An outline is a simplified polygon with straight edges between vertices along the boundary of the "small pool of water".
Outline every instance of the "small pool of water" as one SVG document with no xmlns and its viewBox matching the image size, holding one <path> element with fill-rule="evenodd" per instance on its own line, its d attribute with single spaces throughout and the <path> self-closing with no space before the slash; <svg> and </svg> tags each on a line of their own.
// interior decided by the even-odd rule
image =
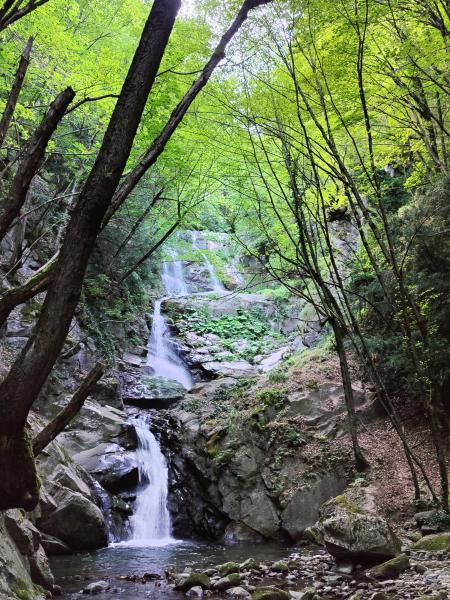
<svg viewBox="0 0 450 600">
<path fill-rule="evenodd" d="M 51 563 L 57 584 L 63 588 L 65 598 L 78 598 L 83 589 L 90 581 L 108 580 L 112 590 L 101 594 L 102 600 L 144 600 L 162 598 L 169 600 L 183 598 L 184 594 L 173 591 L 165 586 L 164 582 L 151 582 L 144 584 L 116 580 L 121 575 L 142 575 L 149 572 L 163 575 L 167 568 L 174 567 L 178 573 L 187 567 L 202 570 L 231 560 L 241 562 L 250 557 L 261 562 L 280 559 L 300 549 L 274 543 L 222 545 L 215 543 L 183 541 L 164 546 L 144 547 L 124 545 L 118 545 L 96 551 L 52 558 Z"/>
</svg>

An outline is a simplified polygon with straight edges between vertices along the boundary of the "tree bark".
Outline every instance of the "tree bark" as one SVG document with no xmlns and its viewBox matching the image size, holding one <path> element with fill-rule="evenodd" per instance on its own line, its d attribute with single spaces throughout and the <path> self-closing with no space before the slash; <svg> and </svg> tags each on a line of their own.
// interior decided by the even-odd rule
<svg viewBox="0 0 450 600">
<path fill-rule="evenodd" d="M 73 211 L 47 293 L 40 316 L 33 333 L 0 387 L 0 441 L 5 449 L 10 440 L 23 439 L 23 432 L 29 410 L 38 395 L 62 349 L 80 295 L 86 268 L 107 209 L 127 162 L 136 132 L 180 6 L 180 0 L 155 0 L 104 137 L 99 153 Z M 37 503 L 36 484 L 33 468 L 29 466 L 30 456 L 21 452 L 13 461 L 15 470 L 19 471 L 27 466 L 29 478 L 17 486 L 10 480 L 6 482 L 0 477 L 0 509 L 22 506 L 24 494 L 32 495 L 32 500 L 27 502 L 27 506 Z M 2 447 L 0 443 L 0 466 L 2 462 Z M 13 456 L 5 451 L 4 455 L 11 460 Z"/>
<path fill-rule="evenodd" d="M 342 329 L 338 322 L 334 318 L 330 320 L 335 337 L 337 353 L 339 358 L 341 374 L 343 383 L 346 406 L 347 410 L 349 427 L 352 443 L 356 469 L 362 472 L 368 468 L 369 464 L 365 458 L 359 444 L 357 432 L 357 420 L 355 408 L 354 397 L 350 374 L 344 342 L 344 334 Z"/>
<path fill-rule="evenodd" d="M 228 30 L 224 33 L 209 60 L 188 91 L 172 112 L 170 117 L 160 134 L 155 138 L 147 151 L 117 190 L 109 207 L 104 220 L 106 224 L 123 203 L 136 186 L 147 171 L 158 159 L 172 135 L 184 117 L 192 103 L 209 80 L 216 67 L 225 56 L 226 47 L 247 19 L 249 11 L 264 4 L 272 3 L 272 0 L 245 0 Z"/>
<path fill-rule="evenodd" d="M 4 325 L 11 311 L 17 306 L 32 298 L 47 288 L 58 256 L 57 252 L 51 259 L 36 272 L 33 276 L 20 286 L 6 291 L 0 297 L 0 328 Z"/>
<path fill-rule="evenodd" d="M 94 386 L 99 380 L 103 376 L 105 367 L 102 363 L 97 363 L 87 375 L 68 403 L 51 422 L 46 425 L 33 440 L 33 451 L 35 458 L 44 450 L 46 446 L 58 436 L 78 413 L 84 404 L 85 401 L 90 394 Z"/>
<path fill-rule="evenodd" d="M 73 98 L 75 94 L 71 88 L 67 88 L 56 97 L 38 128 L 27 143 L 25 150 L 12 184 L 10 192 L 0 208 L 0 240 L 3 238 L 14 220 L 19 214 L 24 203 L 33 177 L 35 176 L 43 158 L 50 138 L 56 129 L 66 110 Z"/>
<path fill-rule="evenodd" d="M 30 37 L 22 53 L 18 69 L 16 73 L 15 78 L 0 121 L 0 149 L 2 146 L 13 115 L 29 64 L 31 51 L 34 39 Z"/>
</svg>

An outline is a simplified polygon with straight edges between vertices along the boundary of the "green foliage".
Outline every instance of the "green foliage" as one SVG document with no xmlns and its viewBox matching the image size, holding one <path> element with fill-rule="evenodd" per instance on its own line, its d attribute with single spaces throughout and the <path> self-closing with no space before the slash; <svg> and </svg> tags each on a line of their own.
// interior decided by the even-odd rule
<svg viewBox="0 0 450 600">
<path fill-rule="evenodd" d="M 202 309 L 191 313 L 188 324 L 189 330 L 200 334 L 211 333 L 217 335 L 223 340 L 234 340 L 244 339 L 257 341 L 270 332 L 270 327 L 267 323 L 265 316 L 258 310 L 251 310 L 237 309 L 237 315 L 222 315 L 214 318 L 207 309 Z"/>
</svg>

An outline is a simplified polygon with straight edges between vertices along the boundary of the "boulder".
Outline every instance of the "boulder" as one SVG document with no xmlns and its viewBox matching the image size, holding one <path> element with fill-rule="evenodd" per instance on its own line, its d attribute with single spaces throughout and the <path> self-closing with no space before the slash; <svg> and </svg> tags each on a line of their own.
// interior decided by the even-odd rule
<svg viewBox="0 0 450 600">
<path fill-rule="evenodd" d="M 131 378 L 128 374 L 123 387 L 123 403 L 149 409 L 159 409 L 170 408 L 184 397 L 186 390 L 179 382 L 161 377 L 151 377 L 140 374 L 137 378 Z"/>
<path fill-rule="evenodd" d="M 385 519 L 378 515 L 366 513 L 355 503 L 349 500 L 344 496 L 339 496 L 324 504 L 320 511 L 320 523 L 326 547 L 329 553 L 340 559 L 353 559 L 360 562 L 379 563 L 392 558 L 400 554 L 401 544 Z"/>
<path fill-rule="evenodd" d="M 201 586 L 195 586 L 190 589 L 190 590 L 186 592 L 185 596 L 187 597 L 202 598 L 204 594 L 203 589 Z"/>
<path fill-rule="evenodd" d="M 184 592 L 186 592 L 192 588 L 198 586 L 204 589 L 208 589 L 210 586 L 210 577 L 202 573 L 194 572 L 183 578 L 175 584 L 175 589 Z"/>
<path fill-rule="evenodd" d="M 256 368 L 247 361 L 243 360 L 237 360 L 235 361 L 229 361 L 223 362 L 215 361 L 203 363 L 202 368 L 206 371 L 216 376 L 231 377 L 237 379 L 255 376 L 257 372 Z"/>
<path fill-rule="evenodd" d="M 238 586 L 230 588 L 226 592 L 226 596 L 230 598 L 236 598 L 247 599 L 251 598 L 251 596 L 249 592 L 242 587 Z"/>
<path fill-rule="evenodd" d="M 288 565 L 285 561 L 281 560 L 274 562 L 271 566 L 271 570 L 276 572 L 279 573 L 288 573 L 289 569 Z"/>
<path fill-rule="evenodd" d="M 405 554 L 401 554 L 396 557 L 377 566 L 370 570 L 369 574 L 377 579 L 394 579 L 398 578 L 400 574 L 410 568 L 410 563 L 408 558 Z"/>
<path fill-rule="evenodd" d="M 104 592 L 105 592 L 110 589 L 110 584 L 106 581 L 101 580 L 96 582 L 91 583 L 84 588 L 83 590 L 83 594 L 98 594 Z"/>
<path fill-rule="evenodd" d="M 423 550 L 433 552 L 440 552 L 438 551 L 450 552 L 450 532 L 444 532 L 425 536 L 411 546 L 411 550 Z"/>
<path fill-rule="evenodd" d="M 290 600 L 290 594 L 287 592 L 278 588 L 269 586 L 257 588 L 252 594 L 251 599 L 254 600 Z"/>
<path fill-rule="evenodd" d="M 23 513 L 19 510 L 7 510 L 4 515 L 4 523 L 9 534 L 14 541 L 21 554 L 26 556 L 30 556 L 37 551 L 40 545 L 40 536 L 39 532 L 33 524 L 29 520 L 24 517 Z"/>
<path fill-rule="evenodd" d="M 42 533 L 41 536 L 41 544 L 44 549 L 47 556 L 53 556 L 58 555 L 71 554 L 72 550 L 62 541 L 48 534 Z"/>
<path fill-rule="evenodd" d="M 425 535 L 439 532 L 440 531 L 445 531 L 450 529 L 450 516 L 442 510 L 430 510 L 419 512 L 414 515 L 415 520 L 422 533 Z"/>
<path fill-rule="evenodd" d="M 217 567 L 219 572 L 222 577 L 224 577 L 231 574 L 232 573 L 239 573 L 240 569 L 240 564 L 236 562 L 232 561 L 225 563 Z"/>
<path fill-rule="evenodd" d="M 214 589 L 220 591 L 225 591 L 231 588 L 239 586 L 241 579 L 239 573 L 233 572 L 215 582 L 213 586 Z"/>
<path fill-rule="evenodd" d="M 101 511 L 96 505 L 81 494 L 64 489 L 56 494 L 55 499 L 58 505 L 56 509 L 48 512 L 38 522 L 39 529 L 45 533 L 62 540 L 70 548 L 76 550 L 84 550 L 100 548 L 107 544 L 107 533 L 104 518 Z"/>
<path fill-rule="evenodd" d="M 77 454 L 73 457 L 74 461 L 88 471 L 104 488 L 113 493 L 137 486 L 139 479 L 138 470 L 135 453 L 125 451 L 117 444 L 102 443 L 95 447 L 81 452 Z"/>
</svg>

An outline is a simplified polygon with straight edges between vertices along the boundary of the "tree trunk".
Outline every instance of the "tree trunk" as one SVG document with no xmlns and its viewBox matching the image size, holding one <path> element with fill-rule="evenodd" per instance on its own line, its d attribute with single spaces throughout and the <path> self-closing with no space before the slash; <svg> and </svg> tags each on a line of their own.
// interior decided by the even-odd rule
<svg viewBox="0 0 450 600">
<path fill-rule="evenodd" d="M 355 464 L 357 471 L 365 471 L 369 465 L 363 454 L 358 441 L 357 430 L 357 418 L 355 408 L 354 398 L 350 374 L 344 342 L 344 333 L 339 323 L 334 318 L 330 320 L 334 333 L 339 361 L 344 390 L 345 399 L 348 417 L 349 429 L 352 441 L 353 451 L 355 459 Z"/>
<path fill-rule="evenodd" d="M 19 216 L 32 180 L 38 170 L 45 153 L 50 138 L 56 129 L 66 110 L 73 98 L 75 94 L 71 88 L 67 88 L 56 97 L 38 128 L 27 143 L 25 150 L 12 184 L 10 192 L 0 208 L 0 240 L 4 237 L 15 218 Z"/>
<path fill-rule="evenodd" d="M 32 335 L 0 387 L 0 439 L 8 440 L 22 436 L 28 413 L 47 378 L 62 348 L 79 299 L 86 268 L 105 214 L 127 162 L 138 126 L 176 18 L 180 5 L 180 0 L 155 0 L 106 132 L 98 155 L 71 216 L 59 256 L 39 319 Z M 13 471 L 27 468 L 31 478 L 16 485 L 10 480 L 0 479 L 0 509 L 23 506 L 23 495 L 29 493 L 36 505 L 37 499 L 35 478 L 29 464 L 33 457 L 20 455 L 15 460 L 9 452 L 8 457 L 12 461 Z M 0 455 L 0 464 L 5 459 Z"/>
<path fill-rule="evenodd" d="M 0 329 L 4 325 L 11 311 L 17 306 L 32 298 L 47 288 L 50 281 L 51 275 L 55 266 L 58 255 L 58 252 L 30 278 L 23 285 L 6 291 L 0 297 Z"/>
<path fill-rule="evenodd" d="M 0 123 L 0 149 L 2 146 L 13 115 L 29 64 L 31 51 L 34 39 L 30 37 L 22 53 L 17 72 L 8 98 L 6 104 Z"/>
<path fill-rule="evenodd" d="M 44 450 L 46 446 L 58 436 L 78 413 L 95 385 L 102 376 L 104 372 L 104 365 L 98 362 L 87 375 L 69 402 L 58 414 L 52 421 L 45 426 L 33 440 L 33 451 L 35 458 Z"/>
</svg>

